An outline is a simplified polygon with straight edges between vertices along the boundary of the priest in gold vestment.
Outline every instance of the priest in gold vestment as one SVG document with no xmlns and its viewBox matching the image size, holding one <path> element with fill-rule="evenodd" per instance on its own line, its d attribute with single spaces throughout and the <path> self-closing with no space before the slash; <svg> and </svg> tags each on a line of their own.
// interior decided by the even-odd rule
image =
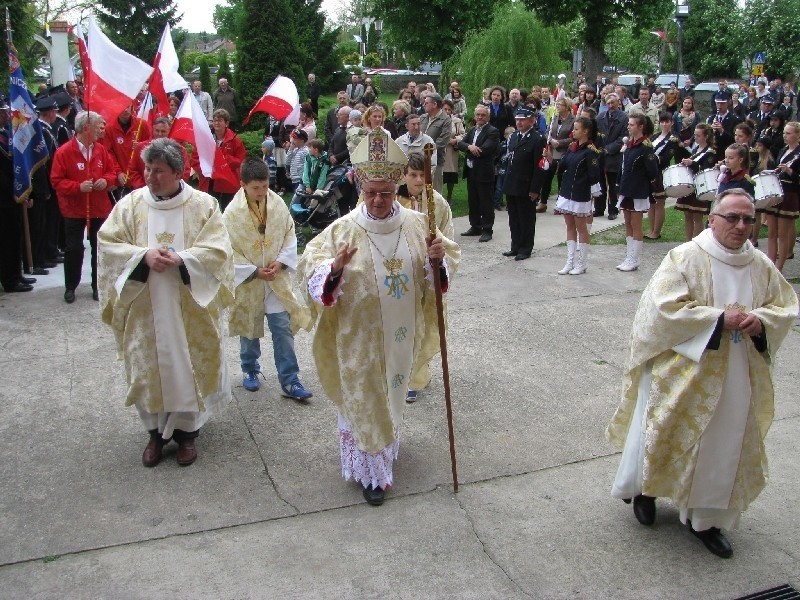
<svg viewBox="0 0 800 600">
<path fill-rule="evenodd" d="M 151 437 L 142 456 L 144 466 L 153 467 L 161 461 L 163 448 L 171 439 L 178 443 L 177 460 L 180 465 L 191 465 L 197 457 L 195 441 L 200 429 L 214 413 L 230 400 L 230 387 L 223 348 L 222 309 L 233 301 L 234 275 L 231 246 L 217 202 L 213 197 L 193 189 L 181 181 L 184 170 L 182 149 L 171 139 L 154 140 L 143 152 L 146 187 L 134 191 L 117 204 L 99 232 L 100 301 L 102 320 L 114 330 L 119 358 L 124 360 L 128 387 L 126 406 L 134 405 Z"/>
<path fill-rule="evenodd" d="M 331 225 L 307 245 L 297 270 L 301 286 L 317 316 L 312 350 L 323 389 L 337 407 L 342 475 L 361 484 L 365 499 L 372 505 L 382 504 L 386 489 L 393 485 L 393 463 L 397 456 L 406 394 L 414 360 L 428 360 L 438 348 L 438 332 L 431 260 L 446 259 L 439 264 L 443 290 L 447 289 L 460 257 L 457 244 L 437 234 L 436 239 L 428 240 L 427 218 L 423 214 L 402 207 L 395 199 L 397 182 L 402 177 L 406 156 L 383 130 L 377 129 L 369 133 L 350 157 L 362 187 L 363 203 Z"/>
<path fill-rule="evenodd" d="M 774 394 L 771 371 L 775 354 L 798 314 L 798 296 L 771 262 L 747 240 L 755 217 L 753 198 L 740 189 L 730 189 L 715 201 L 710 218 L 710 229 L 669 252 L 642 295 L 634 321 L 629 360 L 624 374 L 623 399 L 607 430 L 609 439 L 623 449 L 611 496 L 633 503 L 635 517 L 644 525 L 654 524 L 657 497 L 669 497 L 680 511 L 680 518 L 713 554 L 725 558 L 732 556 L 732 546 L 721 530 L 735 528 L 741 514 L 765 487 L 768 473 L 764 440 L 774 416 Z"/>
</svg>

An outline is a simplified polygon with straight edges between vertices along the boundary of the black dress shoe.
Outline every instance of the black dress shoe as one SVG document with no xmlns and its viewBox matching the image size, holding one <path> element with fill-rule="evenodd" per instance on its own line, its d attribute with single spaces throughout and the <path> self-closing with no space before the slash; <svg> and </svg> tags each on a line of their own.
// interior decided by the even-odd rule
<svg viewBox="0 0 800 600">
<path fill-rule="evenodd" d="M 27 292 L 33 290 L 33 286 L 29 284 L 25 283 L 21 281 L 14 284 L 4 288 L 7 293 Z"/>
<path fill-rule="evenodd" d="M 593 213 L 593 217 L 602 217 L 604 214 L 604 212 L 602 211 L 594 211 Z"/>
<path fill-rule="evenodd" d="M 479 242 L 487 242 L 491 240 L 492 238 L 492 232 L 484 232 L 480 235 Z"/>
<path fill-rule="evenodd" d="M 92 297 L 94 301 L 99 301 L 99 294 L 97 289 L 93 289 L 92 293 Z"/>
<path fill-rule="evenodd" d="M 516 256 L 518 251 L 512 250 L 501 253 L 503 256 L 508 257 Z"/>
<path fill-rule="evenodd" d="M 73 290 L 66 290 L 64 294 L 64 298 L 67 303 L 70 304 L 74 302 L 75 300 L 75 291 Z"/>
<path fill-rule="evenodd" d="M 481 235 L 481 230 L 478 228 L 474 227 L 470 227 L 468 230 L 460 234 L 462 236 L 477 236 Z"/>
<path fill-rule="evenodd" d="M 633 510 L 636 517 L 639 522 L 644 525 L 652 525 L 655 520 L 656 511 L 655 498 L 642 495 L 636 495 L 633 500 Z"/>
<path fill-rule="evenodd" d="M 374 488 L 370 485 L 363 489 L 363 495 L 368 504 L 375 506 L 380 506 L 384 502 L 385 494 L 384 490 L 378 486 Z"/>
<path fill-rule="evenodd" d="M 31 272 L 32 275 L 42 276 L 47 275 L 49 275 L 49 270 L 48 272 L 45 268 L 39 267 L 34 267 L 32 271 Z"/>
<path fill-rule="evenodd" d="M 608 220 L 616 220 L 620 214 L 617 212 L 613 213 L 609 213 L 608 218 Z"/>
<path fill-rule="evenodd" d="M 24 276 L 20 278 L 20 282 L 27 284 L 33 284 L 37 282 L 37 279 L 33 277 L 26 277 Z"/>
<path fill-rule="evenodd" d="M 731 544 L 718 528 L 711 528 L 700 532 L 691 529 L 692 533 L 701 540 L 707 549 L 712 553 L 722 558 L 731 558 L 733 551 Z"/>
<path fill-rule="evenodd" d="M 519 261 L 524 260 L 530 258 L 531 255 L 529 254 L 517 254 L 515 257 L 515 261 Z"/>
</svg>

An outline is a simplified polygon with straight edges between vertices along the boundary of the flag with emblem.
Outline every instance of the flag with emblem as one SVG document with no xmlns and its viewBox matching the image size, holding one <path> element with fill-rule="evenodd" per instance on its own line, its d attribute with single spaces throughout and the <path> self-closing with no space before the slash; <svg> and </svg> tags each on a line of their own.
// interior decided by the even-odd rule
<svg viewBox="0 0 800 600">
<path fill-rule="evenodd" d="M 32 189 L 31 177 L 36 170 L 44 165 L 49 158 L 49 154 L 42 130 L 42 126 L 35 109 L 18 59 L 17 51 L 9 40 L 8 49 L 10 68 L 9 101 L 11 121 L 11 149 L 14 173 L 13 194 L 16 202 L 21 203 L 27 199 Z M 7 27 L 11 27 L 7 20 Z"/>
</svg>

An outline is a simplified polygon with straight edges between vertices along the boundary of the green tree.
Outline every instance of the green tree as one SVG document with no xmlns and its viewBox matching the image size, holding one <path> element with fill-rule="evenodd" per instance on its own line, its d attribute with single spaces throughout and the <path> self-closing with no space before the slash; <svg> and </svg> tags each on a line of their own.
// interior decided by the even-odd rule
<svg viewBox="0 0 800 600">
<path fill-rule="evenodd" d="M 216 79 L 224 78 L 228 79 L 230 85 L 232 88 L 234 84 L 232 75 L 230 69 L 230 64 L 227 51 L 225 48 L 221 48 L 217 54 L 218 65 L 219 69 L 216 75 Z"/>
<path fill-rule="evenodd" d="M 225 0 L 225 2 L 216 5 L 213 14 L 212 21 L 219 35 L 228 39 L 237 39 L 243 23 L 244 23 L 244 15 L 241 2 L 236 0 Z"/>
<path fill-rule="evenodd" d="M 175 0 L 138 0 L 132 3 L 127 0 L 99 0 L 96 6 L 98 19 L 113 42 L 121 48 L 147 62 L 152 61 L 156 53 L 162 32 L 167 21 L 174 28 L 180 17 Z"/>
<path fill-rule="evenodd" d="M 765 70 L 770 79 L 780 77 L 785 80 L 796 77 L 800 69 L 800 55 L 797 50 L 800 46 L 800 29 L 796 26 L 800 21 L 800 0 L 748 0 L 744 7 L 743 18 L 743 32 L 759 32 L 757 36 L 751 36 L 744 45 L 749 51 L 745 59 L 749 64 L 755 52 L 766 52 Z"/>
<path fill-rule="evenodd" d="M 664 22 L 664 18 L 675 8 L 674 0 L 639 0 L 633 1 L 611 0 L 572 0 L 568 2 L 553 2 L 549 0 L 524 0 L 525 4 L 536 12 L 546 24 L 564 24 L 579 20 L 576 43 L 584 48 L 585 71 L 590 75 L 600 73 L 607 60 L 604 48 L 613 35 L 617 35 L 620 24 L 624 23 L 638 30 L 649 31 L 653 26 Z"/>
<path fill-rule="evenodd" d="M 36 33 L 43 33 L 34 16 L 34 6 L 26 0 L 9 0 L 6 5 L 9 10 L 9 15 L 13 36 L 13 42 L 17 50 L 20 63 L 26 77 L 31 77 L 35 65 L 35 57 L 40 53 L 31 51 L 34 41 L 32 36 Z M 6 96 L 10 80 L 7 75 L 0 80 L 0 88 Z M 8 71 L 8 61 L 6 55 L 6 74 Z"/>
<path fill-rule="evenodd" d="M 691 12 L 684 26 L 683 63 L 686 71 L 693 74 L 697 81 L 719 77 L 736 77 L 740 75 L 741 67 L 745 52 L 741 43 L 743 26 L 742 12 L 736 0 L 693 0 L 691 4 Z"/>
<path fill-rule="evenodd" d="M 276 15 L 291 15 L 290 0 L 241 0 L 247 26 L 243 27 L 238 37 L 236 77 L 238 90 L 241 95 L 242 105 L 248 110 L 260 97 L 270 82 L 279 74 L 289 77 L 297 83 L 303 81 L 302 58 L 297 53 L 294 19 L 276 19 Z M 260 121 L 255 121 L 255 127 Z"/>
<path fill-rule="evenodd" d="M 198 63 L 199 65 L 199 74 L 198 79 L 200 80 L 203 90 L 210 93 L 212 89 L 211 84 L 211 80 L 209 66 L 209 60 L 206 55 L 202 55 L 199 59 Z"/>
<path fill-rule="evenodd" d="M 376 52 L 372 52 L 365 55 L 363 59 L 363 65 L 368 68 L 374 68 L 379 67 L 381 63 L 381 58 Z"/>
<path fill-rule="evenodd" d="M 461 51 L 446 62 L 441 81 L 458 80 L 465 95 L 473 107 L 482 96 L 482 90 L 488 85 L 498 84 L 507 87 L 530 87 L 540 84 L 544 78 L 565 69 L 566 64 L 559 56 L 566 44 L 566 36 L 562 27 L 545 27 L 534 14 L 518 4 L 496 6 L 489 27 L 470 36 Z"/>
<path fill-rule="evenodd" d="M 387 47 L 394 46 L 404 51 L 406 55 L 418 63 L 426 61 L 436 62 L 446 60 L 461 48 L 473 30 L 481 30 L 489 24 L 490 15 L 487 11 L 493 5 L 482 0 L 431 0 L 423 4 L 403 2 L 392 0 L 375 0 L 369 15 L 382 19 L 384 26 L 383 32 L 384 42 Z M 508 0 L 497 0 L 495 6 L 505 4 Z M 545 3 L 549 6 L 553 3 L 549 0 Z"/>
</svg>

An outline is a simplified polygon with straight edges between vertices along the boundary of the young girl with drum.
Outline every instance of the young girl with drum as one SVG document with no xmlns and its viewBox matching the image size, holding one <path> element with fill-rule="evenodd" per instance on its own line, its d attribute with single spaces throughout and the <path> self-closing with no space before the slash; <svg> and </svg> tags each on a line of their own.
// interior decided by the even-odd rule
<svg viewBox="0 0 800 600">
<path fill-rule="evenodd" d="M 641 114 L 633 114 L 628 117 L 628 128 L 629 138 L 622 150 L 622 162 L 619 183 L 619 206 L 623 211 L 626 230 L 627 251 L 625 260 L 615 268 L 627 272 L 637 270 L 640 263 L 640 255 L 643 244 L 643 216 L 649 209 L 651 196 L 661 200 L 664 196 L 658 159 L 649 138 L 654 133 L 654 127 L 649 117 Z"/>
<path fill-rule="evenodd" d="M 716 157 L 713 146 L 713 131 L 710 125 L 701 122 L 694 128 L 695 144 L 689 157 L 682 160 L 680 164 L 688 167 L 695 175 L 704 170 L 713 168 L 716 163 Z M 710 213 L 711 202 L 699 200 L 694 192 L 687 196 L 678 199 L 675 205 L 675 209 L 684 212 L 686 241 L 689 241 L 702 232 L 703 228 L 703 217 Z"/>
<path fill-rule="evenodd" d="M 651 137 L 651 142 L 659 163 L 659 168 L 661 172 L 670 166 L 679 142 L 673 131 L 673 116 L 669 111 L 664 111 L 659 114 L 660 133 Z M 665 218 L 665 199 L 651 197 L 650 207 L 648 211 L 649 232 L 643 237 L 655 240 L 659 239 Z"/>
<path fill-rule="evenodd" d="M 754 150 L 755 154 L 751 156 L 751 175 L 754 176 L 766 171 L 770 171 L 774 170 L 776 166 L 776 162 L 770 148 L 772 140 L 768 137 L 761 137 L 756 141 Z M 758 239 L 761 228 L 765 218 L 766 209 L 760 208 L 756 208 L 756 212 L 755 216 L 756 220 L 750 235 L 750 240 L 754 247 L 758 247 Z"/>
<path fill-rule="evenodd" d="M 726 149 L 723 162 L 720 168 L 721 172 L 717 192 L 718 196 L 728 189 L 739 188 L 745 191 L 752 196 L 755 196 L 755 189 L 753 180 L 749 175 L 749 149 L 745 144 L 734 143 Z"/>
<path fill-rule="evenodd" d="M 565 153 L 558 163 L 558 175 L 561 182 L 556 208 L 563 214 L 566 227 L 568 256 L 566 264 L 557 274 L 581 275 L 586 271 L 590 239 L 589 226 L 593 210 L 592 196 L 601 193 L 600 182 L 603 173 L 600 163 L 600 150 L 593 145 L 596 135 L 596 125 L 593 119 L 580 115 L 574 122 L 572 132 L 572 140 Z M 545 156 L 551 156 L 548 149 Z"/>
<path fill-rule="evenodd" d="M 767 221 L 769 231 L 767 255 L 781 272 L 785 262 L 792 254 L 796 236 L 795 231 L 795 222 L 800 214 L 800 123 L 793 121 L 785 125 L 783 135 L 786 146 L 779 151 L 777 168 L 783 190 L 783 200 L 778 204 L 766 209 Z"/>
</svg>

